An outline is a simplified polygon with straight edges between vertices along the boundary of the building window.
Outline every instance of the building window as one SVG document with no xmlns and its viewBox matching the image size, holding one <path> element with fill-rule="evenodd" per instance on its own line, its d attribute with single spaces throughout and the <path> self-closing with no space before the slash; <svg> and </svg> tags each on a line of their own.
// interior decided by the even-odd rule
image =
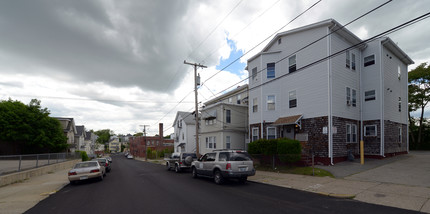
<svg viewBox="0 0 430 214">
<path fill-rule="evenodd" d="M 231 147 L 231 137 L 230 136 L 226 136 L 226 149 L 230 149 Z"/>
<path fill-rule="evenodd" d="M 278 45 L 282 43 L 282 38 L 279 38 L 278 41 Z"/>
<path fill-rule="evenodd" d="M 182 140 L 184 140 L 184 133 L 182 133 Z"/>
<path fill-rule="evenodd" d="M 375 125 L 367 125 L 364 127 L 365 131 L 365 136 L 377 136 L 377 126 Z"/>
<path fill-rule="evenodd" d="M 214 136 L 210 137 L 206 137 L 206 148 L 216 149 L 216 137 Z"/>
<path fill-rule="evenodd" d="M 289 108 L 293 108 L 297 107 L 297 102 L 296 91 L 294 90 L 295 91 L 290 91 L 289 94 Z"/>
<path fill-rule="evenodd" d="M 364 67 L 365 67 L 375 64 L 375 56 L 373 55 L 371 55 L 364 58 Z"/>
<path fill-rule="evenodd" d="M 399 65 L 398 68 L 398 80 L 401 80 L 401 69 Z"/>
<path fill-rule="evenodd" d="M 376 98 L 376 94 L 375 90 L 371 90 L 369 91 L 365 91 L 365 101 L 369 101 L 377 99 Z"/>
<path fill-rule="evenodd" d="M 252 142 L 258 140 L 259 138 L 259 129 L 257 126 L 256 128 L 252 128 Z"/>
<path fill-rule="evenodd" d="M 355 54 L 352 53 L 351 56 L 351 66 L 352 70 L 356 70 L 356 67 Z"/>
<path fill-rule="evenodd" d="M 398 142 L 401 143 L 402 143 L 402 127 L 399 127 L 398 130 Z"/>
<path fill-rule="evenodd" d="M 276 127 L 267 127 L 267 139 L 276 139 Z"/>
<path fill-rule="evenodd" d="M 257 67 L 256 67 L 252 69 L 252 80 L 255 81 L 257 80 Z"/>
<path fill-rule="evenodd" d="M 241 104 L 241 96 L 239 93 L 236 98 L 237 98 L 237 104 Z"/>
<path fill-rule="evenodd" d="M 348 106 L 351 105 L 351 88 L 347 87 L 346 88 L 346 103 Z"/>
<path fill-rule="evenodd" d="M 346 68 L 348 68 L 349 70 L 350 66 L 350 54 L 348 49 L 346 52 Z"/>
<path fill-rule="evenodd" d="M 226 110 L 226 123 L 231 123 L 231 110 Z"/>
<path fill-rule="evenodd" d="M 267 98 L 267 110 L 275 110 L 275 95 L 268 95 Z"/>
<path fill-rule="evenodd" d="M 401 112 L 401 97 L 399 97 L 398 100 L 398 111 Z"/>
<path fill-rule="evenodd" d="M 357 100 L 356 97 L 356 90 L 354 89 L 352 89 L 352 106 L 355 107 L 356 107 Z"/>
<path fill-rule="evenodd" d="M 275 63 L 268 63 L 267 66 L 267 78 L 275 78 Z"/>
<path fill-rule="evenodd" d="M 357 141 L 357 126 L 354 124 L 347 124 L 346 127 L 347 128 L 346 133 L 346 142 L 351 143 L 356 143 Z"/>
<path fill-rule="evenodd" d="M 231 103 L 232 103 L 232 97 L 230 97 L 229 99 L 228 97 L 228 102 Z"/>
<path fill-rule="evenodd" d="M 289 58 L 289 73 L 295 72 L 296 70 L 296 55 L 295 55 Z"/>
<path fill-rule="evenodd" d="M 253 100 L 253 110 L 254 114 L 256 112 L 258 112 L 258 100 L 259 99 L 255 98 Z"/>
</svg>

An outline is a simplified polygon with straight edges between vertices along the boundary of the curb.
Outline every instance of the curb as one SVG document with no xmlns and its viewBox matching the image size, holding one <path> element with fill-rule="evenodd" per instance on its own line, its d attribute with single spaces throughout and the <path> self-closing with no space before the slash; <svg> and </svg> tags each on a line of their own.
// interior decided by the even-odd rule
<svg viewBox="0 0 430 214">
<path fill-rule="evenodd" d="M 346 194 L 337 194 L 333 193 L 317 192 L 312 192 L 315 193 L 322 195 L 336 198 L 345 199 L 354 199 L 356 195 Z"/>
</svg>

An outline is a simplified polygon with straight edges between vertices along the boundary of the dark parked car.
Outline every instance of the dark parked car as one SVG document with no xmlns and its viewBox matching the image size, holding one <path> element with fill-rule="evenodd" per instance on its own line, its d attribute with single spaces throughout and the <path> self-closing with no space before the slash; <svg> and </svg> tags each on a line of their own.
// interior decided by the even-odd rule
<svg viewBox="0 0 430 214">
<path fill-rule="evenodd" d="M 109 161 L 107 160 L 109 159 L 103 158 L 98 158 L 96 159 L 100 164 L 100 165 L 104 166 L 106 170 L 106 172 L 110 172 L 111 170 L 111 165 Z"/>
</svg>

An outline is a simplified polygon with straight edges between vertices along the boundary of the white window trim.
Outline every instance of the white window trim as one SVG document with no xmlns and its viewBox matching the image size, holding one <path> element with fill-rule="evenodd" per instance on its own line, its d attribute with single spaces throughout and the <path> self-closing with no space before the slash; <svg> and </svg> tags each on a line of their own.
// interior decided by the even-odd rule
<svg viewBox="0 0 430 214">
<path fill-rule="evenodd" d="M 398 130 L 399 131 L 398 135 L 399 139 L 398 138 L 400 144 L 401 143 L 403 142 L 402 135 L 402 127 L 399 127 Z"/>
<path fill-rule="evenodd" d="M 275 129 L 275 138 L 273 139 L 277 139 L 277 128 L 275 127 L 267 127 L 266 130 L 267 135 L 266 133 L 266 139 L 269 139 L 269 129 Z"/>
<path fill-rule="evenodd" d="M 266 98 L 266 110 L 269 111 L 275 111 L 276 109 L 276 95 L 267 95 Z M 269 102 L 269 96 L 274 96 L 274 109 L 270 110 L 272 109 L 269 109 L 269 105 L 268 100 Z"/>
<path fill-rule="evenodd" d="M 377 130 L 377 125 L 365 125 L 364 128 L 364 136 L 377 136 L 378 135 Z M 366 128 L 369 127 L 373 127 L 371 126 L 375 127 L 375 135 L 366 135 Z"/>
<path fill-rule="evenodd" d="M 357 137 L 358 137 L 357 134 L 357 125 L 355 124 L 346 124 L 346 142 L 349 143 L 356 143 L 358 142 Z M 348 140 L 348 132 L 349 130 L 350 137 Z M 355 141 L 353 141 L 353 135 L 355 135 Z M 355 127 L 355 132 L 353 132 L 353 127 Z"/>
<path fill-rule="evenodd" d="M 257 113 L 258 111 L 258 98 L 254 98 L 253 100 L 252 111 L 253 113 Z M 257 111 L 254 111 L 254 107 L 255 105 L 257 109 L 255 110 Z"/>
<path fill-rule="evenodd" d="M 365 102 L 377 100 L 377 96 L 376 91 L 375 89 L 371 90 L 364 91 L 364 97 L 363 95 L 364 99 Z M 375 92 L 374 95 L 374 99 L 370 100 L 366 100 L 366 92 L 371 92 L 369 91 L 374 91 Z"/>
<path fill-rule="evenodd" d="M 225 140 L 226 144 L 225 147 L 226 149 L 230 149 L 231 147 L 231 136 L 226 136 L 226 142 Z M 230 146 L 227 146 L 228 145 Z"/>
<path fill-rule="evenodd" d="M 288 92 L 288 107 L 291 108 L 296 108 L 298 106 L 297 91 L 298 90 L 292 90 Z M 296 100 L 296 105 L 294 107 L 290 107 L 290 101 L 292 100 Z M 293 92 L 294 92 L 295 98 L 296 99 L 291 99 L 290 93 Z"/>
<path fill-rule="evenodd" d="M 253 127 L 252 130 L 252 139 L 250 140 L 255 141 L 253 140 L 254 136 L 257 138 L 256 140 L 260 139 L 259 138 L 259 128 L 257 127 Z"/>
</svg>

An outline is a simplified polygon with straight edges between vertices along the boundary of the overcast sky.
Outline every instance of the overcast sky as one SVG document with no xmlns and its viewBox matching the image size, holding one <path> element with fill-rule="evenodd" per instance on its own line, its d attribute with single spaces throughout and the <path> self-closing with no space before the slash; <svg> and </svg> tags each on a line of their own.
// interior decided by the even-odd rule
<svg viewBox="0 0 430 214">
<path fill-rule="evenodd" d="M 199 90 L 199 101 L 204 102 L 247 77 L 246 60 L 261 50 L 273 38 L 252 49 L 318 0 L 219 0 L 215 1 L 191 0 L 93 0 L 89 1 L 63 0 L 16 0 L 0 2 L 0 100 L 19 100 L 26 104 L 33 98 L 41 100 L 42 106 L 50 110 L 52 117 L 74 117 L 76 125 L 84 125 L 88 130 L 111 129 L 117 134 L 133 134 L 142 130 L 141 125 L 149 125 L 149 135 L 158 134 L 158 122 L 164 123 L 165 135 L 174 131 L 171 127 L 177 111 L 193 111 L 193 67 L 183 64 L 184 60 L 204 64 L 209 68 L 199 70 L 203 85 Z M 426 13 L 430 12 L 430 2 L 426 0 L 397 0 L 346 27 L 362 39 L 368 38 Z M 323 0 L 302 16 L 281 30 L 283 31 L 332 18 L 344 24 L 385 2 L 380 0 Z M 424 62 L 430 62 L 430 18 L 389 35 L 415 62 L 409 70 Z M 206 82 L 208 78 L 248 51 L 237 63 L 225 69 Z"/>
</svg>

